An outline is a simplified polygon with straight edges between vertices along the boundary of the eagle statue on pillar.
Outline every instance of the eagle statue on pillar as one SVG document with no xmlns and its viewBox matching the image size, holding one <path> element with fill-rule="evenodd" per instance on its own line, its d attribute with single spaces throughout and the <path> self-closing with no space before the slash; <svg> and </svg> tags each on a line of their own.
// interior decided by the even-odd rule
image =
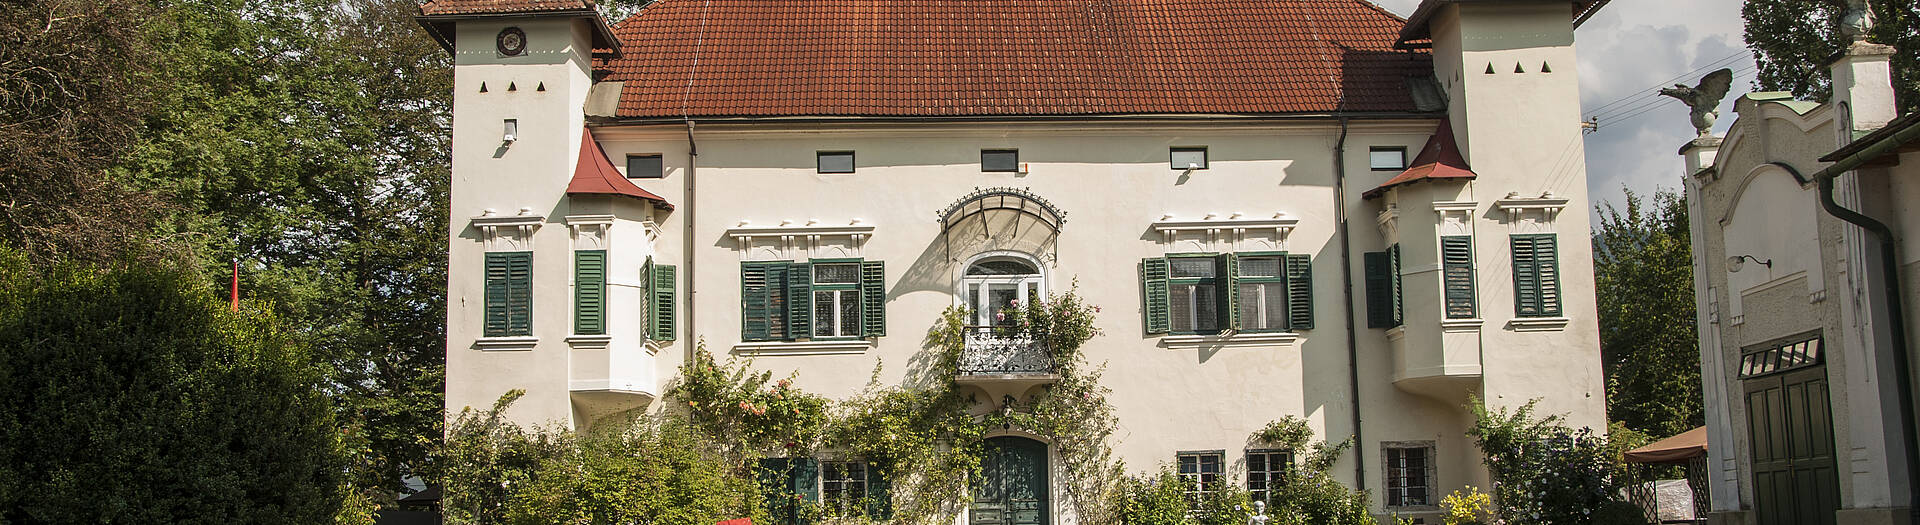
<svg viewBox="0 0 1920 525">
<path fill-rule="evenodd" d="M 1675 87 L 1660 89 L 1659 94 L 1679 99 L 1691 108 L 1690 119 L 1697 132 L 1699 137 L 1708 137 L 1718 116 L 1717 107 L 1721 101 L 1729 92 L 1733 75 L 1731 69 L 1723 68 L 1706 75 L 1696 86 L 1690 87 L 1677 83 Z"/>
</svg>

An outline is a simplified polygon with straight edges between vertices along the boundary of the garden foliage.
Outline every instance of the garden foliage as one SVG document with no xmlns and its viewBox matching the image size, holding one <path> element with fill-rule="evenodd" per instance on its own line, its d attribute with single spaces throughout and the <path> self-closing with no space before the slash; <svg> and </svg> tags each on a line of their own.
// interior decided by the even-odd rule
<svg viewBox="0 0 1920 525">
<path fill-rule="evenodd" d="M 1476 398 L 1470 405 L 1477 422 L 1468 432 L 1482 451 L 1493 481 L 1493 497 L 1499 519 L 1507 525 L 1604 525 L 1645 523 L 1639 508 L 1623 499 L 1626 479 L 1616 449 L 1589 428 L 1572 429 L 1561 424 L 1561 416 L 1534 417 L 1534 402 L 1515 409 L 1489 409 Z"/>
</svg>

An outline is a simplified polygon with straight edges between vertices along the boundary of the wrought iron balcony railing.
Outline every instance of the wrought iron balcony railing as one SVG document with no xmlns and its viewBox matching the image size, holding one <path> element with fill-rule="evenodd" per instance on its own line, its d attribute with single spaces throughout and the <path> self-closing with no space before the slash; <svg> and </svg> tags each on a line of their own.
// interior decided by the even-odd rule
<svg viewBox="0 0 1920 525">
<path fill-rule="evenodd" d="M 1054 374 L 1054 365 L 1050 350 L 1044 339 L 1026 331 L 1006 326 L 966 326 L 964 340 L 964 347 L 959 360 L 958 373 L 963 376 L 980 375 Z"/>
</svg>

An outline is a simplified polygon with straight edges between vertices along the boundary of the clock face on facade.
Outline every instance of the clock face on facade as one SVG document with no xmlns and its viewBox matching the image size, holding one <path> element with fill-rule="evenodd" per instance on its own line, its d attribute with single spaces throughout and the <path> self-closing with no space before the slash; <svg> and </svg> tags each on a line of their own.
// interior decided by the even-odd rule
<svg viewBox="0 0 1920 525">
<path fill-rule="evenodd" d="M 526 35 L 519 27 L 510 27 L 501 31 L 496 38 L 497 49 L 500 54 L 507 56 L 519 56 L 526 53 Z"/>
</svg>

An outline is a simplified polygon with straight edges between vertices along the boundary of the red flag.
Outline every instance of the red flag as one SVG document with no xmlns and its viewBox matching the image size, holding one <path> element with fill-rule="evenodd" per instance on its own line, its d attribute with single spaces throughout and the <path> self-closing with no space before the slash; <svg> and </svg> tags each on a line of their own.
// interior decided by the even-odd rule
<svg viewBox="0 0 1920 525">
<path fill-rule="evenodd" d="M 238 261 L 236 258 L 233 263 L 233 270 L 230 290 L 231 310 L 237 313 L 239 306 L 239 268 Z"/>
</svg>

